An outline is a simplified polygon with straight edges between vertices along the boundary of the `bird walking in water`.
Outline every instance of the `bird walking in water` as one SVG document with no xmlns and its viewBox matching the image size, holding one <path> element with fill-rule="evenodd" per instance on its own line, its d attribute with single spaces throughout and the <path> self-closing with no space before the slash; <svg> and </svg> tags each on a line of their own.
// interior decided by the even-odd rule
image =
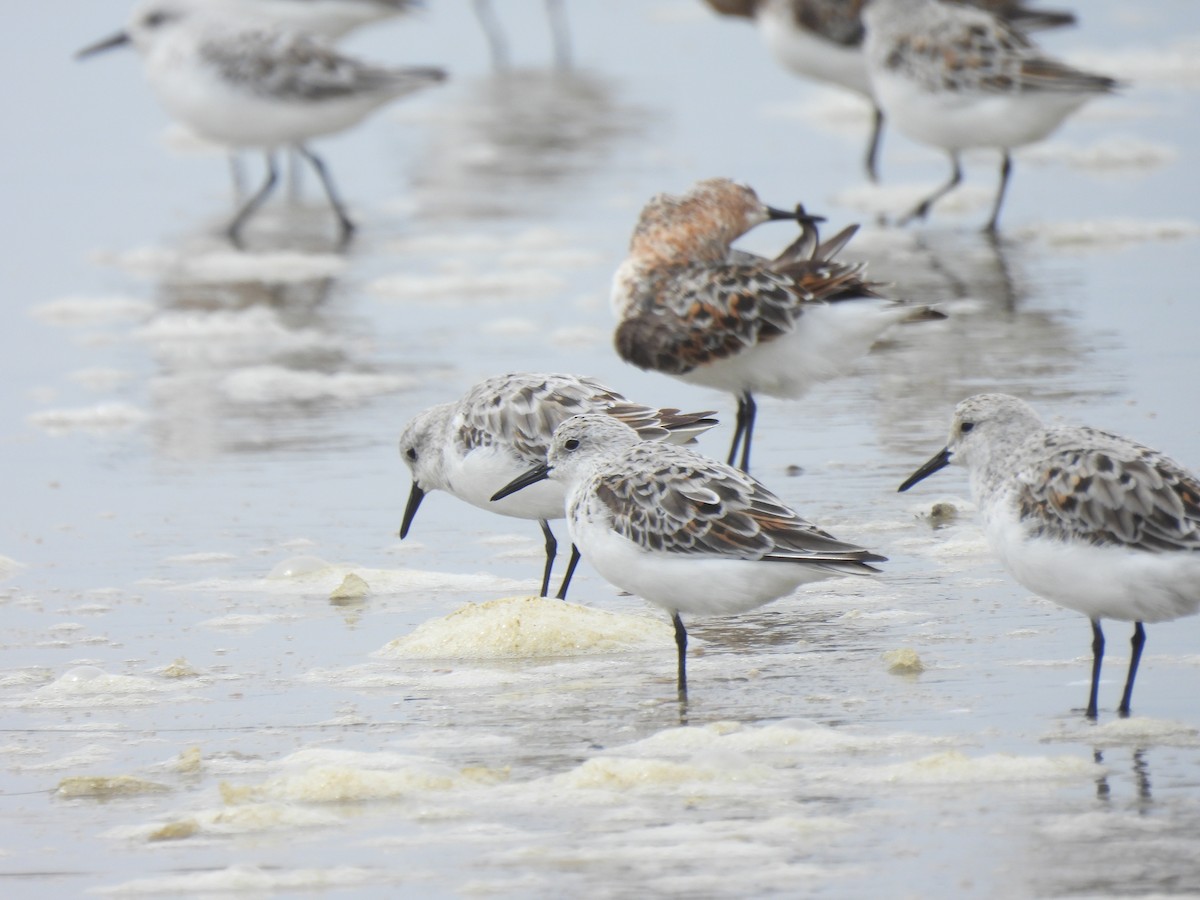
<svg viewBox="0 0 1200 900">
<path fill-rule="evenodd" d="M 1114 92 L 1119 83 L 1106 76 L 1084 72 L 1045 56 L 1028 37 L 1006 20 L 987 11 L 944 0 L 872 0 L 862 13 L 866 29 L 864 47 L 872 92 L 889 121 L 912 139 L 945 150 L 952 161 L 952 176 L 908 213 L 900 223 L 925 218 L 935 203 L 958 186 L 962 178 L 960 152 L 973 148 L 995 148 L 1001 152 L 1000 178 L 985 232 L 996 232 L 1012 168 L 1011 150 L 1043 139 L 1088 100 Z"/>
<path fill-rule="evenodd" d="M 631 428 L 609 416 L 585 413 L 566 420 L 555 430 L 546 460 L 498 491 L 492 499 L 499 501 L 552 480 L 565 489 L 569 535 L 591 565 L 609 582 L 665 610 L 672 617 L 677 645 L 677 691 L 680 702 L 687 700 L 686 652 L 688 635 L 681 615 L 727 615 L 749 611 L 788 594 L 798 586 L 840 575 L 873 575 L 885 557 L 836 538 L 800 517 L 764 486 L 744 472 L 683 447 L 641 440 Z"/>
<path fill-rule="evenodd" d="M 944 318 L 943 314 L 883 297 L 863 276 L 863 264 L 838 262 L 833 259 L 858 230 L 854 225 L 820 244 L 814 218 L 800 207 L 790 212 L 765 205 L 750 187 L 718 177 L 700 182 L 684 195 L 657 194 L 641 211 L 626 257 L 613 278 L 612 305 L 619 322 L 613 340 L 622 359 L 642 369 L 658 371 L 686 382 L 727 390 L 738 398 L 736 426 L 727 461 L 748 471 L 759 394 L 787 398 L 799 397 L 815 384 L 847 372 L 889 326 L 909 319 Z M 799 221 L 802 234 L 773 261 L 731 248 L 731 244 L 749 230 L 772 219 Z"/>
<path fill-rule="evenodd" d="M 306 145 L 310 139 L 348 129 L 384 104 L 444 81 L 445 71 L 432 67 L 389 68 L 371 65 L 341 54 L 316 37 L 270 27 L 223 12 L 219 3 L 211 11 L 186 0 L 150 0 L 138 6 L 127 29 L 77 52 L 78 59 L 131 43 L 142 55 L 147 81 L 167 112 L 201 137 L 233 149 L 258 148 L 265 153 L 267 174 L 262 186 L 244 202 L 224 231 L 235 247 L 243 247 L 242 229 L 275 189 L 278 178 L 277 150 L 293 146 L 316 172 L 339 223 L 339 244 L 348 242 L 355 227 L 335 189 L 325 163 Z"/>
<path fill-rule="evenodd" d="M 1145 640 L 1144 623 L 1165 622 L 1200 610 L 1200 480 L 1172 460 L 1127 438 L 1083 426 L 1046 426 L 1026 402 L 1006 394 L 979 394 L 961 401 L 954 412 L 947 445 L 899 487 L 902 492 L 950 463 L 967 467 L 972 495 L 980 511 L 988 542 L 1008 572 L 1028 590 L 1089 617 L 1093 634 L 1093 665 L 1086 716 L 1097 718 L 1098 689 L 1105 641 L 1100 621 L 1105 618 L 1134 622 L 1130 662 L 1118 713 L 1129 716 L 1132 692 Z"/>
</svg>

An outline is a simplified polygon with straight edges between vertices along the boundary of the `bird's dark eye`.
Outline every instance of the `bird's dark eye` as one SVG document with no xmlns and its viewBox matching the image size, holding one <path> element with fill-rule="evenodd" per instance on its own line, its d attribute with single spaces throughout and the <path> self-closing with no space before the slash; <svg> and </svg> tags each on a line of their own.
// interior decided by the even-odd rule
<svg viewBox="0 0 1200 900">
<path fill-rule="evenodd" d="M 579 439 L 569 439 L 564 442 L 563 446 L 566 450 L 571 451 L 577 450 L 580 444 Z"/>
<path fill-rule="evenodd" d="M 406 458 L 411 461 L 416 462 L 418 458 L 418 454 L 415 448 L 409 448 L 405 453 Z"/>
<path fill-rule="evenodd" d="M 962 422 L 960 425 L 960 433 L 965 434 L 970 432 L 974 427 L 974 422 Z"/>
<path fill-rule="evenodd" d="M 147 14 L 143 19 L 143 25 L 148 28 L 155 28 L 165 23 L 170 19 L 170 15 L 163 11 L 155 11 Z"/>
</svg>

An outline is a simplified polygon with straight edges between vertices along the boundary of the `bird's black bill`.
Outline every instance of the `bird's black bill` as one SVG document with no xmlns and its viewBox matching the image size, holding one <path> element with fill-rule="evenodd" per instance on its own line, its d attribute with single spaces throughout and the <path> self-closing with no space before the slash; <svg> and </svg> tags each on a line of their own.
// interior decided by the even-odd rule
<svg viewBox="0 0 1200 900">
<path fill-rule="evenodd" d="M 825 217 L 808 214 L 802 205 L 798 205 L 794 210 L 783 210 L 767 206 L 768 220 L 790 220 L 815 225 L 826 221 Z"/>
<path fill-rule="evenodd" d="M 127 32 L 123 31 L 81 49 L 74 54 L 75 59 L 82 60 L 105 51 L 130 44 L 131 38 Z"/>
<path fill-rule="evenodd" d="M 944 448 L 906 479 L 898 488 L 898 492 L 903 492 L 922 480 L 950 464 L 950 453 L 949 448 Z"/>
<path fill-rule="evenodd" d="M 418 510 L 425 495 L 425 491 L 420 488 L 418 484 L 414 482 L 411 489 L 407 504 L 405 509 L 399 535 L 402 540 L 406 537 L 412 522 Z"/>
<path fill-rule="evenodd" d="M 550 466 L 546 464 L 541 464 L 515 479 L 495 493 L 490 499 L 494 501 L 498 501 L 531 485 L 547 479 L 550 471 Z"/>
</svg>

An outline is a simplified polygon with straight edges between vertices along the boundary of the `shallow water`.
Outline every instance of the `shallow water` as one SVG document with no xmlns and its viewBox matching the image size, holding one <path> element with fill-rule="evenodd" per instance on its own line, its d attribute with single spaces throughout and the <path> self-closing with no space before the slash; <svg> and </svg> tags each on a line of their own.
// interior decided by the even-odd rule
<svg viewBox="0 0 1200 900">
<path fill-rule="evenodd" d="M 231 207 L 223 158 L 187 150 L 154 105 L 131 54 L 74 64 L 68 54 L 122 22 L 126 4 L 103 0 L 65 18 L 28 3 L 1 40 L 28 97 L 12 97 L 5 231 L 9 291 L 0 435 L 10 477 L 0 547 L 1 872 L 6 896 L 332 893 L 360 896 L 1076 896 L 1198 893 L 1200 620 L 1151 626 L 1131 720 L 1114 716 L 1127 656 L 1127 626 L 1111 623 L 1099 724 L 1082 720 L 1091 648 L 1086 621 L 1020 590 L 988 555 L 957 470 L 900 496 L 894 486 L 941 445 L 952 403 L 981 388 L 1022 394 L 1048 415 L 1123 431 L 1200 468 L 1200 440 L 1192 418 L 1200 312 L 1190 296 L 1190 262 L 1200 245 L 1196 184 L 1200 16 L 1191 2 L 1082 4 L 1083 27 L 1041 38 L 1052 51 L 1130 81 L 1122 96 L 1092 104 L 1045 144 L 1019 154 L 998 245 L 980 238 L 995 167 L 987 153 L 968 160 L 969 188 L 925 227 L 904 232 L 872 224 L 945 176 L 937 154 L 887 135 L 882 189 L 860 184 L 861 108 L 776 70 L 748 26 L 714 17 L 693 1 L 569 3 L 577 68 L 554 72 L 541 3 L 496 2 L 511 37 L 514 70 L 496 76 L 468 4 L 437 3 L 422 21 L 384 26 L 351 41 L 364 56 L 447 65 L 453 82 L 321 145 L 362 231 L 346 255 L 335 253 L 322 207 L 273 205 L 238 255 L 213 237 Z M 538 368 L 592 374 L 642 402 L 720 411 L 726 422 L 701 445 L 722 456 L 732 413 L 730 398 L 626 367 L 611 350 L 607 286 L 644 199 L 715 174 L 742 178 L 775 206 L 801 201 L 841 225 L 867 222 L 848 251 L 901 294 L 943 305 L 946 323 L 901 329 L 851 375 L 798 402 L 762 401 L 755 474 L 813 520 L 891 557 L 883 577 L 817 585 L 747 616 L 693 623 L 690 707 L 674 703 L 674 647 L 662 617 L 581 567 L 571 598 L 597 612 L 522 601 L 540 572 L 541 536 L 528 523 L 491 517 L 437 493 L 427 498 L 408 541 L 395 537 L 409 484 L 394 441 L 410 416 L 497 371 Z M 786 227 L 763 226 L 743 243 L 767 253 L 787 243 Z M 538 639 L 497 658 L 515 620 L 541 628 Z M 940 500 L 960 509 L 954 521 L 934 529 L 927 513 Z M 332 598 L 349 573 L 368 588 Z"/>
</svg>

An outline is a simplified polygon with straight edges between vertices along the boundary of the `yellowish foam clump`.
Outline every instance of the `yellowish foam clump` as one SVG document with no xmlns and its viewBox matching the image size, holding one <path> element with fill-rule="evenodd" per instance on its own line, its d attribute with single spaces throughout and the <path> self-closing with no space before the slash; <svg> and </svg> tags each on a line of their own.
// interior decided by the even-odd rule
<svg viewBox="0 0 1200 900">
<path fill-rule="evenodd" d="M 147 840 L 151 842 L 182 840 L 193 836 L 199 832 L 199 824 L 193 819 L 186 819 L 167 823 L 155 829 L 147 836 Z"/>
<path fill-rule="evenodd" d="M 368 595 L 370 591 L 368 583 L 355 573 L 348 573 L 338 587 L 334 589 L 330 596 L 330 600 L 336 602 L 344 602 L 350 600 L 359 599 Z"/>
<path fill-rule="evenodd" d="M 926 667 L 915 650 L 907 647 L 889 651 L 883 653 L 883 659 L 888 665 L 888 671 L 893 674 L 904 675 L 916 675 L 924 672 Z"/>
<path fill-rule="evenodd" d="M 195 774 L 201 772 L 203 768 L 203 762 L 201 750 L 199 746 L 192 746 L 182 751 L 179 756 L 176 762 L 176 767 L 179 772 L 190 774 Z"/>
<path fill-rule="evenodd" d="M 574 769 L 555 777 L 555 782 L 565 788 L 623 790 L 640 787 L 649 787 L 713 781 L 716 776 L 715 770 L 707 766 L 656 759 L 633 759 L 617 757 L 596 757 L 586 761 Z"/>
<path fill-rule="evenodd" d="M 167 792 L 169 788 L 162 784 L 126 775 L 118 776 L 70 776 L 61 780 L 56 792 L 59 797 L 82 797 L 105 798 Z"/>
<path fill-rule="evenodd" d="M 671 647 L 674 640 L 673 632 L 666 622 L 651 617 L 612 613 L 554 599 L 527 596 L 499 599 L 479 604 L 471 603 L 442 618 L 424 623 L 408 635 L 389 642 L 376 654 L 385 658 L 404 659 L 482 659 L 574 656 Z"/>
<path fill-rule="evenodd" d="M 1007 782 L 1014 783 L 1077 778 L 1096 778 L 1104 769 L 1089 759 L 1068 756 L 1052 757 L 995 754 L 981 757 L 969 757 L 958 751 L 947 751 L 911 761 L 855 771 L 850 779 L 862 783 L 921 784 L 955 784 Z"/>
<path fill-rule="evenodd" d="M 198 676 L 200 672 L 191 666 L 185 658 L 181 657 L 175 660 L 159 672 L 161 676 L 169 678 L 185 678 Z"/>
</svg>

